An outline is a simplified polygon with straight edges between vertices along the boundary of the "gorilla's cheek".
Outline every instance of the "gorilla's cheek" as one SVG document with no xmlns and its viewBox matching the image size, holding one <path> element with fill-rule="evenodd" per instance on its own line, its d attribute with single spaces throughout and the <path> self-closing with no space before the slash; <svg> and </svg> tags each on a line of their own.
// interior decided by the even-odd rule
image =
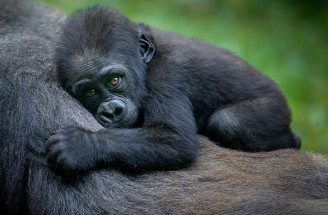
<svg viewBox="0 0 328 215">
<path fill-rule="evenodd" d="M 138 118 L 138 114 L 139 114 L 138 108 L 135 104 L 134 102 L 133 102 L 129 99 L 126 100 L 127 107 L 127 111 L 125 116 L 121 122 L 121 123 L 118 124 L 118 127 L 132 127 L 136 122 Z"/>
</svg>

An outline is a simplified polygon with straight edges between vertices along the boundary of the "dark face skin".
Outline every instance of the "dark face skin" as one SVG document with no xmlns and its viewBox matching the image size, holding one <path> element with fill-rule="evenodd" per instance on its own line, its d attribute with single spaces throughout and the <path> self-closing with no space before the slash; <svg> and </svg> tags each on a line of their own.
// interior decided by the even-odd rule
<svg viewBox="0 0 328 215">
<path fill-rule="evenodd" d="M 121 65 L 110 65 L 112 66 L 105 67 L 99 71 L 94 71 L 90 78 L 85 78 L 81 77 L 72 87 L 72 94 L 93 114 L 100 124 L 106 127 L 116 128 L 121 127 L 132 127 L 138 119 L 138 108 L 130 98 L 130 92 L 131 88 L 127 80 L 126 73 L 126 68 Z"/>
</svg>

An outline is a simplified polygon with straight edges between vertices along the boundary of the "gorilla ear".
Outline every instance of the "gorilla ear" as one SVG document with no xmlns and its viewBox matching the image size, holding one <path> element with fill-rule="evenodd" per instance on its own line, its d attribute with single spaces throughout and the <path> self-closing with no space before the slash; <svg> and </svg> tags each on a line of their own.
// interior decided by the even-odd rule
<svg viewBox="0 0 328 215">
<path fill-rule="evenodd" d="M 143 62 L 148 63 L 152 58 L 155 52 L 155 47 L 149 39 L 143 34 L 141 34 L 139 41 L 140 51 L 141 57 L 143 61 Z"/>
</svg>

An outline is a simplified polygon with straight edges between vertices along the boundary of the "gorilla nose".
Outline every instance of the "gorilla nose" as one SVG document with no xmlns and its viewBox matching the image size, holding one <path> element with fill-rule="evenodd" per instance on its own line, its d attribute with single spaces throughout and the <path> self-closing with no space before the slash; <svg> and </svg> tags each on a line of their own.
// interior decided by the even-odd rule
<svg viewBox="0 0 328 215">
<path fill-rule="evenodd" d="M 112 100 L 110 101 L 101 103 L 99 106 L 97 113 L 98 117 L 102 124 L 109 126 L 109 125 L 119 121 L 123 118 L 124 114 L 125 107 L 125 103 L 119 100 Z"/>
</svg>

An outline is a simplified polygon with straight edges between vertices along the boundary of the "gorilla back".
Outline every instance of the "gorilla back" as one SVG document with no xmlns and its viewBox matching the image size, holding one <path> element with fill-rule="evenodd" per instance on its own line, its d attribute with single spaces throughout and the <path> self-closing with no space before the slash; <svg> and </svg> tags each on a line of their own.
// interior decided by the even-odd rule
<svg viewBox="0 0 328 215">
<path fill-rule="evenodd" d="M 290 129 L 290 112 L 280 88 L 271 80 L 230 52 L 195 39 L 188 39 L 174 34 L 153 29 L 142 24 L 133 23 L 115 10 L 99 7 L 95 7 L 77 13 L 67 20 L 57 44 L 55 59 L 59 79 L 63 87 L 83 104 L 107 130 L 95 133 L 77 129 L 62 129 L 48 140 L 48 162 L 57 170 L 65 172 L 80 172 L 95 168 L 99 163 L 129 171 L 164 169 L 177 169 L 187 166 L 194 160 L 197 151 L 196 138 L 197 132 L 205 135 L 224 146 L 249 151 L 266 151 L 300 146 L 300 140 Z M 80 153 L 81 147 L 85 147 L 86 154 Z"/>
<path fill-rule="evenodd" d="M 79 126 L 89 130 L 98 130 L 102 128 L 91 115 L 65 92 L 57 86 L 56 81 L 51 75 L 54 69 L 52 56 L 55 38 L 65 17 L 58 11 L 44 5 L 32 6 L 19 1 L 7 0 L 0 0 L 0 163 L 0 214 L 66 215 L 85 214 L 89 215 L 110 214 L 178 214 L 326 214 L 328 210 L 328 160 L 322 156 L 288 149 L 256 154 L 221 148 L 203 138 L 199 138 L 199 155 L 196 163 L 190 168 L 178 171 L 154 172 L 136 176 L 125 175 L 117 171 L 105 169 L 92 171 L 72 184 L 64 183 L 58 175 L 53 174 L 45 160 L 45 141 L 54 129 L 70 126 Z"/>
</svg>

